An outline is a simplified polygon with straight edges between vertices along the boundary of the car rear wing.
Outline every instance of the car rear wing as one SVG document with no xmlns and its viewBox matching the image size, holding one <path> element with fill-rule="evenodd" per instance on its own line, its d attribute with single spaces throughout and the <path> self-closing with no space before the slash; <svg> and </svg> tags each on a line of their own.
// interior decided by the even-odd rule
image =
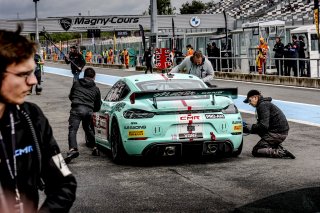
<svg viewBox="0 0 320 213">
<path fill-rule="evenodd" d="M 153 99 L 154 103 L 154 105 L 157 109 L 156 98 L 167 97 L 188 96 L 199 96 L 203 95 L 203 96 L 207 95 L 220 96 L 225 96 L 229 97 L 233 99 L 237 99 L 238 95 L 238 88 L 201 88 L 197 89 L 192 89 L 174 90 L 158 91 L 160 90 L 143 91 L 135 92 L 130 95 L 130 100 L 131 104 L 135 104 L 135 100 L 148 99 Z"/>
</svg>

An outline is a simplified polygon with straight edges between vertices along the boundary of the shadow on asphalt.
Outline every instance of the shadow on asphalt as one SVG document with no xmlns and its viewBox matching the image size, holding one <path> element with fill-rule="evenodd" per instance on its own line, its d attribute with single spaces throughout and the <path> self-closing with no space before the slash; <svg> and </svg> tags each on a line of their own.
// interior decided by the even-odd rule
<svg viewBox="0 0 320 213">
<path fill-rule="evenodd" d="M 197 156 L 163 157 L 133 157 L 131 156 L 126 159 L 127 160 L 121 164 L 126 166 L 141 167 L 152 167 L 173 166 L 179 166 L 189 164 L 201 164 L 220 163 L 224 163 L 228 162 L 239 161 L 240 158 L 236 157 L 218 156 Z M 111 162 L 112 160 L 112 156 L 110 151 L 108 150 L 103 150 L 99 149 L 106 155 L 102 157 L 104 157 L 108 158 Z"/>
<path fill-rule="evenodd" d="M 258 200 L 254 202 L 235 209 L 232 213 L 289 213 L 287 212 L 294 213 L 313 213 L 320 212 L 320 187 L 313 187 L 309 188 L 305 188 L 286 192 L 277 194 Z"/>
</svg>

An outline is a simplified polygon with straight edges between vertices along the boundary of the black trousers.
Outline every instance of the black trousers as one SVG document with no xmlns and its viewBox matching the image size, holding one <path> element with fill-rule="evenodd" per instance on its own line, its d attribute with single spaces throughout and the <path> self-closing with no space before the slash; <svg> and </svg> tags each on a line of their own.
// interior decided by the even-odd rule
<svg viewBox="0 0 320 213">
<path fill-rule="evenodd" d="M 95 143 L 95 135 L 94 130 L 92 124 L 92 115 L 93 111 L 90 107 L 83 105 L 78 105 L 73 107 L 70 111 L 69 124 L 69 132 L 68 137 L 69 149 L 74 148 L 78 149 L 77 137 L 77 132 L 79 128 L 80 123 L 82 122 L 82 126 L 84 131 L 85 131 L 86 141 L 88 145 L 93 146 Z"/>
<path fill-rule="evenodd" d="M 288 132 L 280 133 L 272 133 L 270 132 L 262 136 L 260 136 L 261 140 L 254 146 L 252 151 L 252 155 L 256 157 L 271 157 L 278 158 L 282 157 L 281 154 L 281 152 L 279 152 L 282 148 L 281 149 L 280 145 L 286 138 L 288 134 Z"/>
<path fill-rule="evenodd" d="M 275 59 L 275 63 L 277 71 L 277 75 L 279 75 L 280 73 L 281 77 L 284 73 L 283 72 L 283 60 L 282 62 L 281 58 L 277 59 Z"/>
<path fill-rule="evenodd" d="M 146 67 L 147 67 L 145 71 L 145 73 L 146 75 L 149 69 L 152 74 L 153 70 L 152 65 L 151 63 L 146 63 Z"/>
</svg>

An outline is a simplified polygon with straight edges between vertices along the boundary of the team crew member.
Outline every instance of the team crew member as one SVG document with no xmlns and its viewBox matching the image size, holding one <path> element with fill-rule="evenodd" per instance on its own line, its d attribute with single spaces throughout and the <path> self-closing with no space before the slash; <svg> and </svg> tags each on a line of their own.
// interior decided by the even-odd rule
<svg viewBox="0 0 320 213">
<path fill-rule="evenodd" d="M 70 55 L 65 57 L 65 62 L 68 64 L 72 63 L 71 64 L 71 69 L 72 73 L 74 76 L 74 81 L 75 81 L 79 80 L 79 76 L 83 67 L 85 66 L 86 62 L 81 54 L 78 52 L 76 47 L 75 46 L 71 46 L 73 47 L 70 47 Z"/>
<path fill-rule="evenodd" d="M 268 97 L 264 98 L 259 91 L 255 90 L 250 90 L 247 95 L 247 97 L 244 101 L 244 103 L 248 103 L 252 106 L 256 108 L 257 122 L 256 124 L 246 124 L 244 127 L 244 132 L 255 134 L 257 134 L 262 138 L 253 148 L 252 152 L 253 156 L 258 157 L 268 157 L 281 158 L 288 157 L 294 159 L 295 157 L 293 154 L 286 150 L 280 144 L 287 138 L 289 130 L 289 126 L 286 118 L 282 111 L 275 105 L 271 102 L 272 98 Z"/>
<path fill-rule="evenodd" d="M 145 73 L 146 75 L 149 69 L 151 74 L 153 70 L 152 67 L 152 56 L 151 49 L 150 47 L 145 51 L 144 56 L 144 60 L 146 65 L 146 69 Z"/>
<path fill-rule="evenodd" d="M 42 91 L 41 82 L 41 77 L 43 69 L 43 66 L 44 62 L 41 57 L 37 52 L 34 56 L 34 60 L 36 65 L 34 75 L 35 73 L 35 75 L 37 79 L 37 83 L 35 89 L 36 95 L 40 95 Z M 32 93 L 32 89 L 31 87 L 30 93 Z"/>
<path fill-rule="evenodd" d="M 95 77 L 95 71 L 91 68 L 87 68 L 84 72 L 84 78 L 80 79 L 79 81 L 75 81 L 71 89 L 69 96 L 71 103 L 71 107 L 69 121 L 69 133 L 68 137 L 69 147 L 69 151 L 65 160 L 68 164 L 73 158 L 75 158 L 79 156 L 78 146 L 76 138 L 78 129 L 81 121 L 82 121 L 82 125 L 85 132 L 87 142 L 87 146 L 91 147 L 95 147 L 95 139 L 94 130 L 92 127 L 92 113 L 100 110 L 101 104 L 101 96 L 99 88 L 96 85 L 94 81 Z M 92 154 L 97 153 L 95 148 Z"/>
<path fill-rule="evenodd" d="M 187 73 L 190 74 L 194 75 L 200 78 L 205 82 L 207 82 L 211 80 L 213 80 L 214 75 L 214 71 L 211 62 L 204 57 L 200 51 L 196 51 L 192 56 L 187 57 L 178 65 L 172 69 L 170 73 L 176 73 L 185 69 L 186 69 Z"/>
<path fill-rule="evenodd" d="M 187 52 L 186 51 L 186 56 L 192 56 L 194 54 L 194 50 L 192 46 L 190 44 L 186 46 Z"/>
<path fill-rule="evenodd" d="M 1 80 L 0 87 L 0 212 L 5 213 L 20 212 L 29 213 L 38 212 L 39 197 L 38 190 L 40 187 L 44 186 L 46 198 L 40 208 L 39 212 L 69 212 L 70 209 L 75 199 L 76 185 L 76 181 L 64 161 L 57 143 L 53 135 L 52 129 L 46 117 L 38 106 L 29 102 L 25 102 L 25 98 L 33 85 L 37 84 L 37 80 L 34 74 L 35 63 L 34 62 L 34 55 L 36 51 L 35 43 L 28 40 L 24 37 L 20 35 L 22 29 L 19 25 L 17 32 L 12 32 L 4 30 L 0 30 L 0 75 Z"/>
</svg>

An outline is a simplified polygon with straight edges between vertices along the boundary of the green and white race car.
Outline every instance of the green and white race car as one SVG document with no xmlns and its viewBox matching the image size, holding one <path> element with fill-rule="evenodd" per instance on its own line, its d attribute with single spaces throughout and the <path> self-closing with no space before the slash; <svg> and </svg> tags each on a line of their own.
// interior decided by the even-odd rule
<svg viewBox="0 0 320 213">
<path fill-rule="evenodd" d="M 220 155 L 239 156 L 243 147 L 242 118 L 232 99 L 237 98 L 237 88 L 209 88 L 202 80 L 195 76 L 187 74 L 176 74 L 172 75 L 162 74 L 144 74 L 124 77 L 117 81 L 110 90 L 103 101 L 100 111 L 93 115 L 96 143 L 101 146 L 111 150 L 114 162 L 119 163 L 129 156 L 180 156 L 185 154 Z"/>
</svg>

